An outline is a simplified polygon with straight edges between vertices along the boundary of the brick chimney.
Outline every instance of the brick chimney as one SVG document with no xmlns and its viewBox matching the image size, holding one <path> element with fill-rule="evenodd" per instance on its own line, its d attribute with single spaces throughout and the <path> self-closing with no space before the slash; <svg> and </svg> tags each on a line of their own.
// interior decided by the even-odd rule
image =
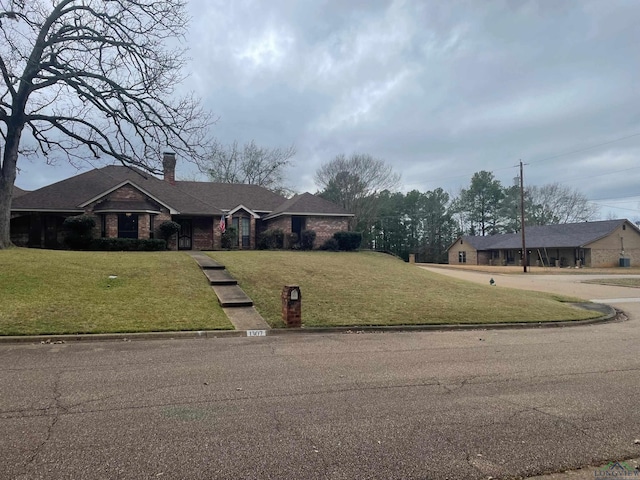
<svg viewBox="0 0 640 480">
<path fill-rule="evenodd" d="M 175 153 L 169 152 L 163 152 L 163 166 L 164 180 L 168 182 L 173 185 L 175 185 L 175 175 L 176 157 Z"/>
</svg>

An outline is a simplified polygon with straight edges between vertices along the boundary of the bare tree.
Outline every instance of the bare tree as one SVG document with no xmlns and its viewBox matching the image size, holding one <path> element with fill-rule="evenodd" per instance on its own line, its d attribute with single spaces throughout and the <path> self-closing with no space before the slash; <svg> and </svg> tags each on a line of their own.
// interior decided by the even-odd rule
<svg viewBox="0 0 640 480">
<path fill-rule="evenodd" d="M 400 186 L 400 175 L 394 172 L 391 166 L 380 160 L 366 154 L 354 154 L 347 158 L 345 155 L 339 155 L 329 162 L 324 164 L 315 172 L 314 181 L 321 191 L 321 196 L 342 206 L 348 211 L 354 214 L 354 218 L 350 227 L 362 231 L 365 236 L 365 242 L 375 220 L 378 204 L 378 194 L 385 190 L 394 191 Z"/>
<path fill-rule="evenodd" d="M 527 212 L 527 221 L 532 225 L 562 224 L 580 222 L 592 220 L 596 217 L 599 211 L 599 206 L 589 202 L 584 194 L 567 186 L 563 186 L 558 183 L 551 183 L 540 187 L 532 186 L 527 189 L 527 194 L 530 211 Z"/>
<path fill-rule="evenodd" d="M 196 161 L 202 158 L 207 146 L 206 135 L 212 119 L 192 96 L 177 99 L 173 95 L 184 65 L 184 51 L 179 45 L 187 25 L 186 0 L 0 0 L 0 71 L 2 82 L 0 89 L 0 132 L 5 143 L 0 168 L 0 249 L 9 246 L 10 206 L 19 155 L 35 155 L 52 163 L 58 155 L 74 164 L 89 157 L 110 157 L 126 165 L 137 166 L 153 172 L 157 171 L 161 149 L 170 149 Z"/>
<path fill-rule="evenodd" d="M 291 159 L 297 154 L 294 145 L 284 148 L 278 147 L 272 148 L 260 147 L 252 140 L 240 147 L 236 141 L 229 145 L 215 144 L 207 160 L 203 165 L 203 169 L 212 181 L 226 183 L 242 183 L 259 185 L 279 193 L 287 193 L 291 191 L 284 183 L 285 173 L 285 168 L 292 164 Z"/>
</svg>

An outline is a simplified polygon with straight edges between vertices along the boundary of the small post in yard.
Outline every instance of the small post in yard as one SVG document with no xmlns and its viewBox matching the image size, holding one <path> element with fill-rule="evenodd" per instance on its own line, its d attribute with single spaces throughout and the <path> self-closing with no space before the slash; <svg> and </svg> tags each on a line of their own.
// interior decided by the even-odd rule
<svg viewBox="0 0 640 480">
<path fill-rule="evenodd" d="M 296 285 L 287 285 L 283 287 L 281 296 L 282 304 L 282 317 L 286 326 L 292 328 L 297 328 L 301 327 L 301 296 L 300 287 Z"/>
</svg>

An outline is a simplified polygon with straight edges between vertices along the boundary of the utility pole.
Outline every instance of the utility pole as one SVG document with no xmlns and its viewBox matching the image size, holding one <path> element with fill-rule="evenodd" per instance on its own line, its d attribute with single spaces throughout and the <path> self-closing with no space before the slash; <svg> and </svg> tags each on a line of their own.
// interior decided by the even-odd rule
<svg viewBox="0 0 640 480">
<path fill-rule="evenodd" d="M 524 198 L 524 192 L 523 169 L 523 164 L 521 159 L 519 164 L 520 168 L 520 192 L 521 196 L 520 200 L 521 218 L 521 224 L 522 246 L 522 259 L 523 263 L 524 273 L 527 273 L 527 269 L 528 257 L 526 248 L 525 235 L 525 221 Z"/>
</svg>

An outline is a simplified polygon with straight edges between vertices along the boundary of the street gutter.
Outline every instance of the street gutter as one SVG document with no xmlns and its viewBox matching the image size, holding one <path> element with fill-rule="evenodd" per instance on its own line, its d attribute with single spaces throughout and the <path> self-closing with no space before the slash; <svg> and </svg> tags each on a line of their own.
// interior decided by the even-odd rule
<svg viewBox="0 0 640 480">
<path fill-rule="evenodd" d="M 442 331 L 493 330 L 547 328 L 559 328 L 585 326 L 627 320 L 626 315 L 610 306 L 605 304 L 585 303 L 577 303 L 573 305 L 589 310 L 602 312 L 600 317 L 583 320 L 539 322 L 492 323 L 484 324 L 442 324 L 420 325 L 374 326 L 307 327 L 297 328 L 285 328 L 262 330 L 214 330 L 120 333 L 88 334 L 30 335 L 0 336 L 0 344 L 13 343 L 29 343 L 56 344 L 72 342 L 117 341 L 199 339 L 242 337 L 257 337 L 299 334 L 333 334 L 337 333 L 346 334 Z"/>
</svg>

